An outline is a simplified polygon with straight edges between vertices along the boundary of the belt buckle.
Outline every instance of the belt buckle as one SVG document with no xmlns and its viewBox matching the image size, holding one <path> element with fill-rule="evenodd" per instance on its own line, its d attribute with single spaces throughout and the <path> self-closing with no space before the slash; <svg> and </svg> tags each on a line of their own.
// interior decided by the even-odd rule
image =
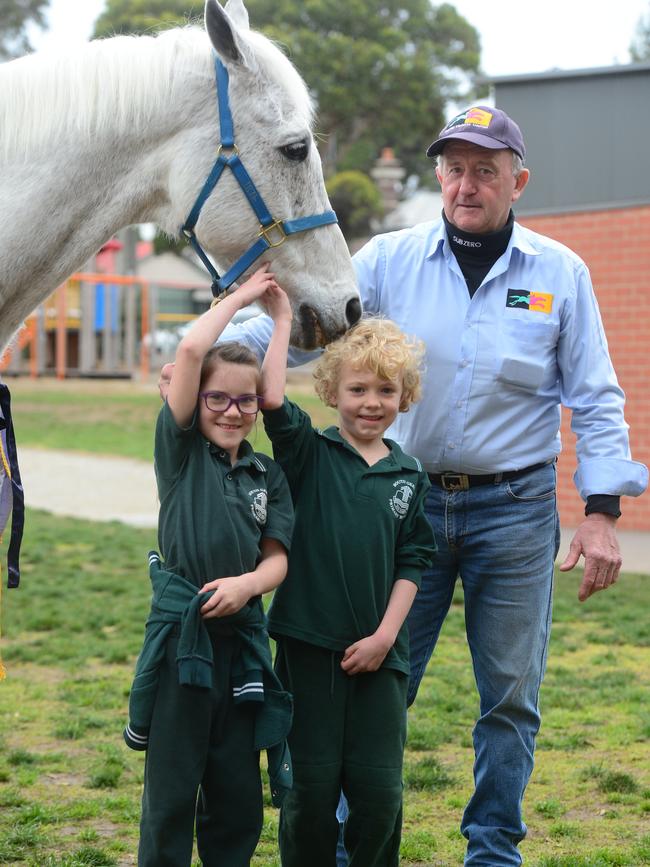
<svg viewBox="0 0 650 867">
<path fill-rule="evenodd" d="M 469 489 L 469 477 L 467 474 L 457 473 L 441 473 L 441 485 L 443 489 L 450 492 Z"/>
</svg>

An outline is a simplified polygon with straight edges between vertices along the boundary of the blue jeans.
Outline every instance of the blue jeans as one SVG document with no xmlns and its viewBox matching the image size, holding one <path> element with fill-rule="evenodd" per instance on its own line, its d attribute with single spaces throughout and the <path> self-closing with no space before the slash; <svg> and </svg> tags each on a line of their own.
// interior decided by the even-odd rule
<svg viewBox="0 0 650 867">
<path fill-rule="evenodd" d="M 411 667 L 408 704 L 413 702 L 452 600 L 456 580 L 460 576 L 464 591 L 466 629 L 480 701 L 480 716 L 473 731 L 475 789 L 462 817 L 461 830 L 468 841 L 465 867 L 503 867 L 522 864 L 517 846 L 527 831 L 521 815 L 521 803 L 533 766 L 534 743 L 540 722 L 538 695 L 544 672 L 550 631 L 554 561 L 559 547 L 559 523 L 556 510 L 555 465 L 551 464 L 508 482 L 473 487 L 466 491 L 447 492 L 434 485 L 427 496 L 426 509 L 434 530 L 438 547 L 432 570 L 425 574 L 409 616 Z M 337 861 L 338 867 L 346 865 L 342 854 Z"/>
</svg>

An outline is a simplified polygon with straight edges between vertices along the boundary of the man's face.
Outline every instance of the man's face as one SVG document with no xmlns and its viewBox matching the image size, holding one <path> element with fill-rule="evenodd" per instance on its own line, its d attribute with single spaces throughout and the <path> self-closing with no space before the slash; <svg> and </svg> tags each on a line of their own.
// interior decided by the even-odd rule
<svg viewBox="0 0 650 867">
<path fill-rule="evenodd" d="M 441 185 L 444 211 L 449 221 L 463 231 L 475 233 L 486 233 L 500 230 L 507 221 L 511 204 L 518 199 L 528 180 L 529 172 L 524 168 L 516 178 L 513 174 L 513 155 L 510 149 L 487 149 L 471 143 L 451 140 L 445 147 L 436 174 Z"/>
</svg>

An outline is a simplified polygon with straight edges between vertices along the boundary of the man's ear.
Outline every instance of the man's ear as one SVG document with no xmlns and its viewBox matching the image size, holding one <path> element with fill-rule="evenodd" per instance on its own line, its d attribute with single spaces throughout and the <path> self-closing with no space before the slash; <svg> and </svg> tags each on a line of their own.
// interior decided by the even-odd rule
<svg viewBox="0 0 650 867">
<path fill-rule="evenodd" d="M 530 177 L 530 170 L 526 168 L 523 168 L 517 177 L 513 194 L 512 201 L 516 201 L 522 193 L 528 182 Z"/>
</svg>

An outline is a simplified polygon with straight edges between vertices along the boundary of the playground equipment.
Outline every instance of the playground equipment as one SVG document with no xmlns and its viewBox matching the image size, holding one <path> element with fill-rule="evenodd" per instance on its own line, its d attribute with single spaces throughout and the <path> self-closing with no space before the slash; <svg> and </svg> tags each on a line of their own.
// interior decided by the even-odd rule
<svg viewBox="0 0 650 867">
<path fill-rule="evenodd" d="M 7 375 L 28 375 L 33 378 L 53 374 L 59 379 L 71 377 L 120 378 L 147 377 L 173 356 L 177 341 L 176 327 L 193 320 L 200 312 L 193 297 L 196 287 L 161 282 L 151 283 L 138 277 L 115 274 L 76 273 L 64 283 L 31 314 L 0 361 L 0 373 Z"/>
</svg>

